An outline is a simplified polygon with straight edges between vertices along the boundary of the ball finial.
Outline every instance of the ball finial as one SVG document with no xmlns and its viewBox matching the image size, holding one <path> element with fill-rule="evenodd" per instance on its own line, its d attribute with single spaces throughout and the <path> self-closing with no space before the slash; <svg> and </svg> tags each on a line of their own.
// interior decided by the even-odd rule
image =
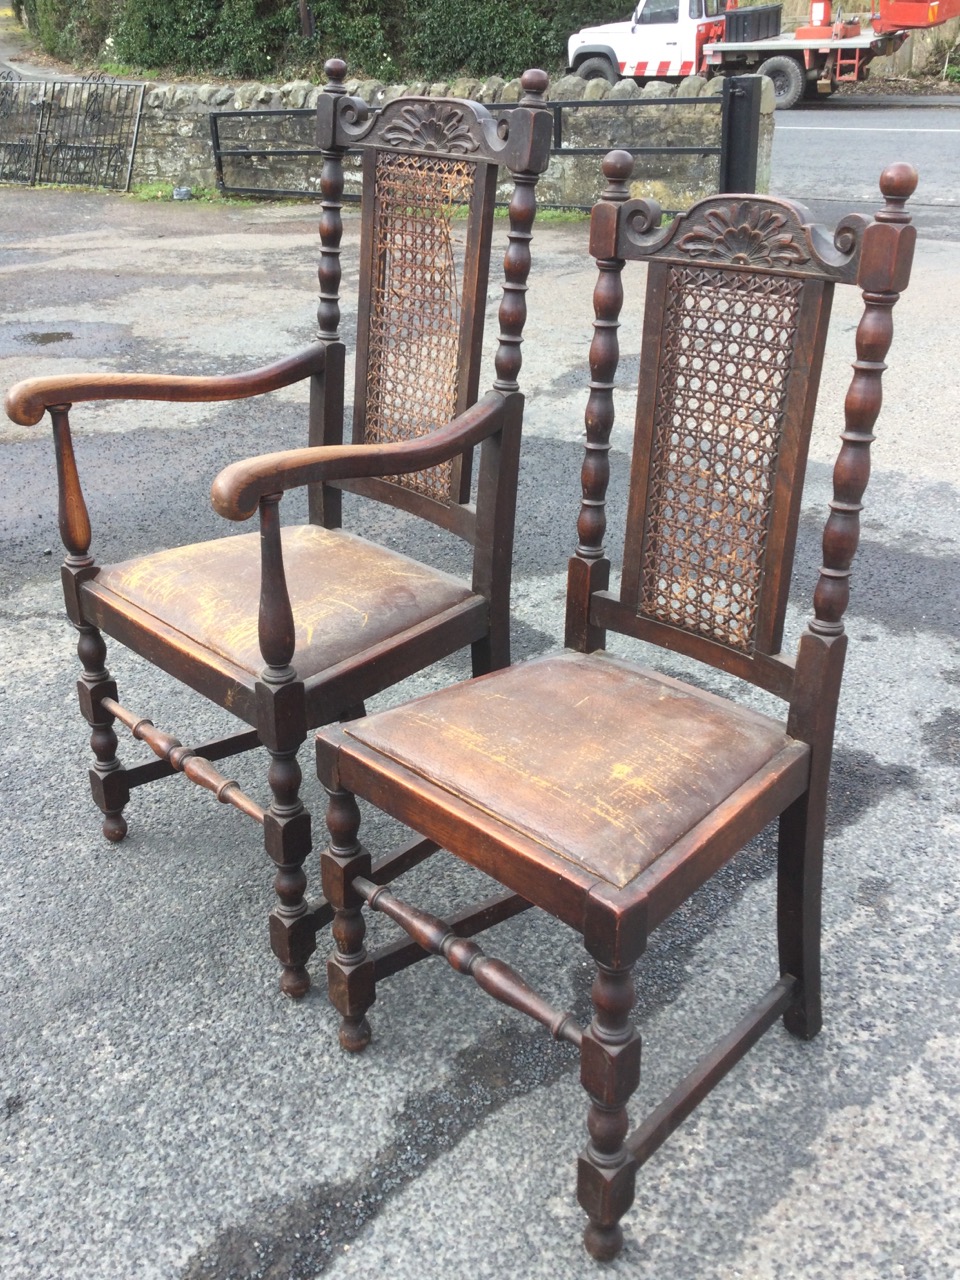
<svg viewBox="0 0 960 1280">
<path fill-rule="evenodd" d="M 526 96 L 541 99 L 549 86 L 549 76 L 545 71 L 534 68 L 524 71 L 521 77 L 521 85 Z"/>
<path fill-rule="evenodd" d="M 918 174 L 915 168 L 906 162 L 897 162 L 885 168 L 880 177 L 879 185 L 881 192 L 886 199 L 902 202 L 909 198 L 915 191 L 918 181 Z"/>
<path fill-rule="evenodd" d="M 632 173 L 634 161 L 629 152 L 619 149 L 607 153 L 602 162 L 602 172 L 607 181 L 621 183 L 627 181 Z"/>
<path fill-rule="evenodd" d="M 328 88 L 342 85 L 345 79 L 347 70 L 347 65 L 344 60 L 337 58 L 330 58 L 324 64 L 324 71 L 329 80 Z"/>
</svg>

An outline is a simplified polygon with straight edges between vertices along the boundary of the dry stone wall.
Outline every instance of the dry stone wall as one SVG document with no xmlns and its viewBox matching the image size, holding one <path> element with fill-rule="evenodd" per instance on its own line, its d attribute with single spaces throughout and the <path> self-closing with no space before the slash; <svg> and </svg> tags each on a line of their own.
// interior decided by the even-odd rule
<svg viewBox="0 0 960 1280">
<path fill-rule="evenodd" d="M 216 178 L 209 117 L 212 111 L 244 112 L 239 130 L 235 121 L 221 121 L 221 145 L 294 149 L 315 146 L 312 113 L 296 117 L 276 114 L 293 110 L 311 113 L 321 89 L 304 80 L 275 87 L 257 84 L 227 86 L 147 85 L 133 175 L 134 183 L 164 181 L 179 186 L 214 187 Z M 564 145 L 570 147 L 714 147 L 719 144 L 721 80 L 685 79 L 679 86 L 655 81 L 641 89 L 630 79 L 611 86 L 602 80 L 585 81 L 578 76 L 564 76 L 551 84 L 547 97 L 554 102 L 578 102 L 584 105 L 564 111 Z M 717 188 L 718 156 L 665 154 L 637 157 L 634 194 L 652 195 L 668 208 L 682 208 Z M 457 96 L 487 103 L 516 102 L 521 94 L 519 81 L 492 77 L 485 81 L 462 79 L 450 83 L 386 85 L 378 81 L 348 81 L 348 91 L 376 107 L 402 96 Z M 278 189 L 319 191 L 319 158 L 274 156 L 248 156 L 239 161 L 224 160 L 228 185 Z M 598 156 L 555 156 L 541 184 L 542 199 L 555 204 L 590 205 L 601 191 Z M 773 87 L 765 80 L 762 105 L 758 190 L 768 190 L 773 131 Z M 656 105 L 650 99 L 675 98 L 678 105 Z M 357 188 L 357 175 L 348 173 L 347 190 Z M 245 115 L 254 110 L 272 113 L 259 118 Z M 621 108 L 597 106 L 602 102 L 621 103 Z"/>
</svg>

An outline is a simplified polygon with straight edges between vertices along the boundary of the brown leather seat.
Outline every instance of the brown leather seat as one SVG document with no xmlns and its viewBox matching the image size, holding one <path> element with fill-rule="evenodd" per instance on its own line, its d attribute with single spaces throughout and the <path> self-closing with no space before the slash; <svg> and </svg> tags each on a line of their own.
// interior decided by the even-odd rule
<svg viewBox="0 0 960 1280">
<path fill-rule="evenodd" d="M 307 524 L 282 530 L 283 559 L 296 631 L 296 642 L 292 663 L 303 681 L 395 638 L 470 600 L 481 617 L 487 613 L 487 603 L 462 580 L 345 531 Z M 260 583 L 260 534 L 247 534 L 166 550 L 103 568 L 98 576 L 81 587 L 92 616 L 123 615 L 146 624 L 144 615 L 181 634 L 186 645 L 215 654 L 238 671 L 237 678 L 253 687 L 263 667 L 258 630 Z"/>
<path fill-rule="evenodd" d="M 809 772 L 809 747 L 786 736 L 781 723 L 686 684 L 603 653 L 566 652 L 522 664 L 343 726 L 341 761 L 353 741 L 420 775 L 459 803 L 489 814 L 504 845 L 523 859 L 528 841 L 622 890 L 683 838 L 709 840 L 716 823 L 704 823 L 726 802 L 739 812 L 742 793 L 760 794 L 776 784 L 780 801 L 786 773 L 789 800 L 804 792 Z M 530 875 L 544 862 L 539 852 L 530 859 Z"/>
</svg>

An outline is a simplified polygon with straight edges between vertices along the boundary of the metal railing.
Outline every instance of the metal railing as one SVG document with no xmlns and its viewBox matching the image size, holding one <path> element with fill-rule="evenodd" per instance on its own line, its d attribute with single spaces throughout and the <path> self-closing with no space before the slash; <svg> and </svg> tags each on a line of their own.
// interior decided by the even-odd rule
<svg viewBox="0 0 960 1280">
<path fill-rule="evenodd" d="M 80 185 L 126 190 L 129 186 L 144 94 L 143 84 L 129 84 L 97 76 L 75 81 L 20 80 L 7 74 L 0 78 L 0 182 L 33 185 L 38 183 Z"/>
<path fill-rule="evenodd" d="M 753 191 L 756 187 L 761 85 L 759 76 L 726 77 L 721 94 L 695 98 L 646 98 L 546 103 L 553 116 L 553 155 L 559 157 L 596 157 L 598 172 L 600 159 L 615 145 L 635 156 L 717 156 L 718 165 L 718 192 Z M 278 170 L 294 161 L 319 161 L 321 152 L 312 141 L 314 109 L 212 112 L 210 118 L 217 187 L 224 194 L 319 198 L 320 164 L 305 165 L 302 185 L 278 182 Z M 632 145 L 629 141 L 597 146 L 570 145 L 568 138 L 576 113 L 634 113 L 656 107 L 674 111 L 720 106 L 716 143 L 687 145 Z M 540 206 L 589 209 L 590 204 L 539 199 Z M 518 103 L 487 104 L 492 114 L 508 112 Z M 346 190 L 344 201 L 359 201 L 359 192 Z M 263 179 L 256 184 L 249 180 L 256 175 Z"/>
</svg>

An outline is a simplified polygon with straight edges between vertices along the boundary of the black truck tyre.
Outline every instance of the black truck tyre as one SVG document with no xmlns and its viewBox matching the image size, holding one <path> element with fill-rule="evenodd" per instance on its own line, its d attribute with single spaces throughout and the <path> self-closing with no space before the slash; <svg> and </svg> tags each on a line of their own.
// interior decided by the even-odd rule
<svg viewBox="0 0 960 1280">
<path fill-rule="evenodd" d="M 805 86 L 805 73 L 799 62 L 789 55 L 775 55 L 762 62 L 757 69 L 757 74 L 766 75 L 772 80 L 774 87 L 776 109 L 791 109 L 802 98 Z"/>
<path fill-rule="evenodd" d="M 618 71 L 605 56 L 594 56 L 587 58 L 576 67 L 575 73 L 585 80 L 598 79 L 604 79 L 611 84 L 616 84 L 620 77 Z"/>
</svg>

